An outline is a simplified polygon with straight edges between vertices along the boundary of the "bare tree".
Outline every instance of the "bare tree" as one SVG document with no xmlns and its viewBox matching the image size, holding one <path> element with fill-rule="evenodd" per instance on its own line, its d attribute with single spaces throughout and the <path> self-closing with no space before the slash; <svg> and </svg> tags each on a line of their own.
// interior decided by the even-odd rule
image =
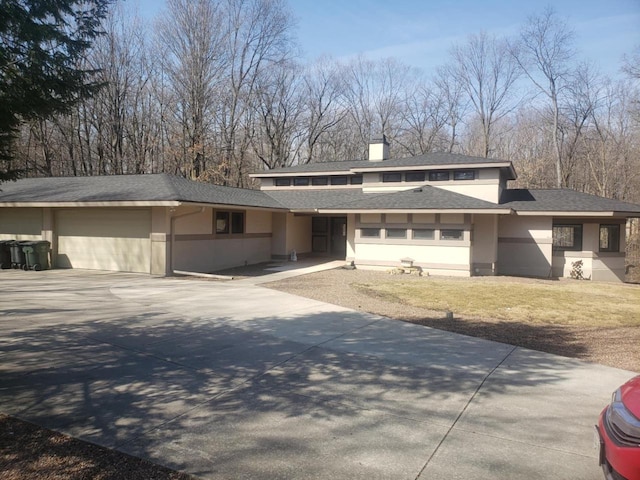
<svg viewBox="0 0 640 480">
<path fill-rule="evenodd" d="M 558 19 L 553 9 L 547 7 L 541 15 L 531 17 L 521 31 L 519 40 L 512 48 L 512 54 L 525 74 L 541 94 L 547 97 L 551 112 L 551 132 L 555 153 L 556 183 L 558 188 L 565 187 L 562 145 L 562 139 L 560 133 L 560 110 L 561 98 L 564 94 L 572 74 L 572 66 L 571 62 L 575 54 L 572 44 L 573 38 L 573 32 L 566 23 Z"/>
<path fill-rule="evenodd" d="M 315 160 L 316 147 L 335 127 L 341 123 L 348 112 L 340 106 L 343 99 L 344 84 L 341 77 L 340 68 L 336 63 L 328 58 L 321 58 L 306 69 L 303 80 L 302 93 L 302 100 L 304 108 L 303 116 L 301 120 L 305 135 L 305 144 L 301 151 L 299 162 L 305 164 Z"/>
<path fill-rule="evenodd" d="M 477 35 L 471 35 L 464 44 L 454 46 L 451 51 L 451 62 L 446 68 L 449 75 L 458 84 L 470 101 L 473 106 L 482 129 L 482 156 L 487 157 L 491 154 L 491 141 L 495 123 L 513 110 L 516 106 L 513 101 L 514 85 L 519 75 L 519 69 L 517 63 L 509 53 L 507 43 L 483 32 Z"/>
<path fill-rule="evenodd" d="M 180 127 L 173 136 L 173 140 L 181 142 L 173 148 L 182 158 L 182 169 L 186 175 L 196 178 L 207 168 L 207 158 L 212 156 L 207 144 L 207 139 L 216 96 L 219 92 L 222 79 L 228 64 L 228 59 L 223 49 L 227 40 L 224 18 L 220 6 L 212 0 L 168 0 L 166 13 L 158 22 L 157 27 L 161 62 L 169 83 L 173 118 Z"/>
</svg>

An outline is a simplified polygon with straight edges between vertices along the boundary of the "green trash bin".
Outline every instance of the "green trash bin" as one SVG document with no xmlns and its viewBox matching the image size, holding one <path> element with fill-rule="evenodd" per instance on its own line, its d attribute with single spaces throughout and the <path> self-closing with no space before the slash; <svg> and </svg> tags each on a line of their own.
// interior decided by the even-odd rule
<svg viewBox="0 0 640 480">
<path fill-rule="evenodd" d="M 0 269 L 7 269 L 11 268 L 11 250 L 10 246 L 15 240 L 0 240 Z"/>
<path fill-rule="evenodd" d="M 23 251 L 23 244 L 30 242 L 17 241 L 13 241 L 9 243 L 11 262 L 11 268 L 17 269 L 24 268 L 26 262 L 25 255 Z"/>
<path fill-rule="evenodd" d="M 22 247 L 25 257 L 25 264 L 23 267 L 24 271 L 28 269 L 37 271 L 50 268 L 49 261 L 50 242 L 46 241 L 34 241 L 30 242 L 23 242 L 23 247 Z"/>
</svg>

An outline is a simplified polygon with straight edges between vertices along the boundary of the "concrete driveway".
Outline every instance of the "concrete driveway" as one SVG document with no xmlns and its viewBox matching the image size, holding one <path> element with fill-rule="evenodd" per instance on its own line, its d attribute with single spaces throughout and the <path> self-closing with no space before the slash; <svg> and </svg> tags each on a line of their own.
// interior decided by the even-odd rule
<svg viewBox="0 0 640 480">
<path fill-rule="evenodd" d="M 0 411 L 105 446 L 113 448 L 205 478 L 422 479 L 601 479 L 593 443 L 593 424 L 615 388 L 634 373 L 390 320 L 242 283 L 156 278 L 141 275 L 57 270 L 40 272 L 0 271 Z"/>
</svg>

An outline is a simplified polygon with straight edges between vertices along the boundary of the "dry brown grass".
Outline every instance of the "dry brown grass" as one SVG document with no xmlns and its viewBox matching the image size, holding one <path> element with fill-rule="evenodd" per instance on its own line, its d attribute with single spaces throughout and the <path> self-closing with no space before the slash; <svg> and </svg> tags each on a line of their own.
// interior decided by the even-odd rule
<svg viewBox="0 0 640 480">
<path fill-rule="evenodd" d="M 596 327 L 631 327 L 640 326 L 640 287 L 633 285 L 610 284 L 581 281 L 535 281 L 527 282 L 488 278 L 450 279 L 424 277 L 418 282 L 400 277 L 374 283 L 353 283 L 353 287 L 368 295 L 379 295 L 391 301 L 435 311 L 450 311 L 463 316 L 571 326 Z"/>
</svg>

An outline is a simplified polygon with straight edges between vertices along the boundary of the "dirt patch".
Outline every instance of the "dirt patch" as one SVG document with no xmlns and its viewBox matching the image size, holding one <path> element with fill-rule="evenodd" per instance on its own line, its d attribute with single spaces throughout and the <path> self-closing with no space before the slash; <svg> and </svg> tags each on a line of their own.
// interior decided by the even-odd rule
<svg viewBox="0 0 640 480">
<path fill-rule="evenodd" d="M 531 321 L 527 318 L 515 319 L 501 319 L 455 314 L 454 318 L 448 319 L 445 311 L 428 309 L 410 304 L 397 296 L 362 286 L 380 284 L 388 282 L 408 282 L 416 286 L 428 279 L 408 275 L 396 276 L 377 271 L 336 269 L 297 277 L 264 285 L 267 287 L 361 311 L 377 314 L 400 320 L 458 333 L 593 362 L 633 371 L 640 372 L 640 328 L 634 321 L 629 325 L 614 325 L 605 321 L 599 322 L 597 317 L 592 317 L 589 324 L 564 324 L 556 320 L 552 322 Z M 457 279 L 463 295 L 469 282 L 497 282 L 506 284 L 531 284 L 562 288 L 564 282 L 510 277 L 478 277 L 471 279 Z M 598 285 L 585 282 L 580 285 L 593 287 Z M 621 284 L 620 288 L 640 288 Z M 591 312 L 585 311 L 584 316 L 591 316 Z"/>
<path fill-rule="evenodd" d="M 194 480 L 195 477 L 173 471 L 138 458 L 69 437 L 5 415 L 0 414 L 0 473 L 3 480 L 117 480 Z"/>
</svg>

